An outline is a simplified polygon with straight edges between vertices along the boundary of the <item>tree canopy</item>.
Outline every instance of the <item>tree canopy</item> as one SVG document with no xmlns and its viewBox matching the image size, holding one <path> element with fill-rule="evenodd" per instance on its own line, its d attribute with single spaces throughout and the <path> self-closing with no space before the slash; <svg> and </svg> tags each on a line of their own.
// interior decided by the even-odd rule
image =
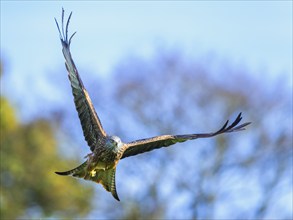
<svg viewBox="0 0 293 220">
<path fill-rule="evenodd" d="M 27 124 L 22 124 L 15 116 L 14 109 L 4 97 L 1 98 L 1 216 L 44 216 L 73 217 L 85 215 L 90 218 L 127 219 L 175 219 L 278 218 L 286 219 L 293 215 L 287 203 L 292 201 L 292 126 L 288 122 L 292 121 L 292 101 L 282 79 L 273 83 L 265 80 L 265 72 L 257 77 L 243 67 L 205 57 L 193 59 L 173 51 L 160 51 L 150 60 L 135 58 L 123 60 L 116 68 L 112 75 L 105 79 L 95 78 L 79 67 L 79 71 L 107 133 L 117 135 L 125 142 L 137 139 L 163 134 L 178 134 L 216 130 L 228 119 L 233 119 L 241 110 L 245 120 L 253 123 L 243 132 L 224 135 L 208 140 L 199 140 L 176 145 L 166 149 L 157 150 L 123 160 L 117 165 L 116 182 L 122 200 L 119 204 L 99 187 L 93 183 L 70 178 L 56 177 L 53 172 L 57 169 L 64 170 L 79 164 L 58 153 L 60 140 L 56 140 L 55 133 L 65 132 L 71 142 L 75 142 L 78 147 L 67 148 L 66 152 L 78 150 L 80 160 L 88 152 L 73 103 L 69 82 L 65 87 L 64 80 L 58 80 L 66 73 L 53 75 L 51 82 L 61 91 L 68 89 L 62 103 L 41 107 L 40 115 L 46 115 L 47 119 L 36 119 Z M 57 114 L 59 126 L 54 125 Z M 14 205 L 16 196 L 19 202 Z M 15 210 L 9 209 L 13 204 Z"/>
<path fill-rule="evenodd" d="M 16 117 L 15 109 L 5 97 L 1 96 L 0 101 L 0 121 L 1 137 L 0 141 L 1 165 L 1 192 L 0 196 L 1 202 L 0 218 L 7 219 L 60 216 L 61 217 L 71 217 L 84 216 L 90 209 L 93 190 L 93 187 L 84 185 L 70 178 L 57 178 L 54 172 L 57 169 L 64 169 L 68 166 L 74 166 L 78 161 L 66 159 L 58 153 L 58 144 L 54 132 L 54 126 L 49 121 L 42 119 L 38 119 L 26 124 L 22 124 Z"/>
</svg>

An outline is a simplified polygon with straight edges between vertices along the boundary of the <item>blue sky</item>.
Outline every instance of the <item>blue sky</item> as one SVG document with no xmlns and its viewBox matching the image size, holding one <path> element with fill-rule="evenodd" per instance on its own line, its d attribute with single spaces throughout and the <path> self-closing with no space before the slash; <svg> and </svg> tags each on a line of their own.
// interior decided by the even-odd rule
<svg viewBox="0 0 293 220">
<path fill-rule="evenodd" d="M 277 77 L 281 74 L 288 74 L 288 83 L 292 85 L 292 1 L 286 1 L 158 1 L 145 1 L 141 2 L 123 1 L 1 1 L 1 57 L 6 65 L 6 73 L 3 81 L 5 93 L 9 93 L 12 99 L 16 99 L 26 93 L 28 82 L 33 80 L 37 91 L 44 96 L 49 96 L 50 87 L 47 83 L 46 79 L 48 72 L 60 70 L 64 64 L 58 32 L 54 21 L 54 17 L 60 20 L 62 7 L 64 7 L 67 16 L 71 10 L 73 15 L 70 26 L 70 32 L 77 31 L 72 47 L 72 53 L 78 67 L 84 67 L 94 73 L 106 77 L 113 69 L 117 63 L 127 56 L 151 57 L 159 47 L 179 49 L 191 56 L 197 56 L 208 53 L 214 53 L 229 60 L 237 65 L 245 65 L 255 74 L 266 72 L 266 77 Z"/>
<path fill-rule="evenodd" d="M 287 76 L 287 82 L 292 88 L 292 1 L 147 1 L 138 2 L 128 1 L 1 1 L 1 58 L 4 62 L 5 72 L 4 78 L 1 82 L 1 91 L 10 97 L 13 103 L 18 105 L 22 102 L 26 102 L 26 108 L 22 108 L 20 114 L 27 113 L 34 114 L 33 110 L 40 107 L 37 102 L 54 100 L 59 95 L 47 79 L 54 76 L 53 72 L 64 71 L 64 84 L 68 84 L 66 76 L 60 41 L 54 17 L 60 21 L 62 6 L 66 12 L 66 16 L 73 11 L 69 32 L 77 31 L 71 47 L 73 56 L 78 68 L 106 78 L 120 61 L 129 56 L 152 57 L 160 47 L 179 49 L 192 57 L 197 57 L 209 53 L 213 53 L 237 65 L 245 65 L 254 74 L 263 74 L 264 80 Z M 86 81 L 88 77 L 83 73 L 82 79 Z"/>
</svg>

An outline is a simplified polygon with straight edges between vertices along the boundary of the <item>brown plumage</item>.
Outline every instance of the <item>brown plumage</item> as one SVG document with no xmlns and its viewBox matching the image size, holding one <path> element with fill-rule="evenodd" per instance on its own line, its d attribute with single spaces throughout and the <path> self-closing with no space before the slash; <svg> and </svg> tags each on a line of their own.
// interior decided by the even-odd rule
<svg viewBox="0 0 293 220">
<path fill-rule="evenodd" d="M 58 29 L 62 46 L 62 50 L 65 60 L 65 65 L 68 72 L 68 76 L 70 81 L 75 104 L 83 131 L 83 134 L 92 152 L 87 156 L 87 160 L 79 166 L 71 170 L 63 172 L 55 172 L 60 175 L 71 175 L 75 177 L 82 178 L 96 182 L 101 183 L 106 190 L 112 193 L 113 197 L 119 201 L 118 195 L 116 191 L 115 178 L 116 167 L 120 159 L 139 154 L 163 147 L 167 147 L 177 143 L 200 138 L 209 138 L 220 134 L 234 132 L 244 130 L 246 126 L 250 124 L 250 122 L 238 125 L 242 119 L 241 112 L 230 126 L 228 120 L 218 131 L 210 133 L 189 134 L 181 135 L 165 135 L 133 141 L 128 143 L 123 143 L 119 137 L 107 135 L 94 108 L 91 100 L 83 84 L 73 60 L 70 51 L 70 46 L 71 40 L 76 32 L 72 34 L 70 38 L 68 38 L 68 29 L 69 23 L 72 13 L 70 13 L 64 30 L 64 11 L 62 8 L 62 25 L 60 30 L 60 28 L 56 19 L 55 19 Z"/>
</svg>

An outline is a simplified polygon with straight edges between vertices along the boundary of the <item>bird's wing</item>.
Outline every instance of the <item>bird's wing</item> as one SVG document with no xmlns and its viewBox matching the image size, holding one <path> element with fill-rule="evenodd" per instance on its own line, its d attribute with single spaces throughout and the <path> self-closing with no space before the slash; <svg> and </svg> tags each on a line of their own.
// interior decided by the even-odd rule
<svg viewBox="0 0 293 220">
<path fill-rule="evenodd" d="M 125 144 L 125 149 L 126 149 L 123 154 L 121 159 L 139 154 L 163 147 L 167 147 L 176 143 L 180 142 L 184 142 L 188 140 L 191 140 L 199 138 L 207 138 L 215 136 L 224 133 L 234 132 L 244 130 L 246 126 L 250 124 L 250 122 L 239 125 L 238 125 L 242 118 L 240 113 L 235 120 L 231 125 L 228 125 L 229 121 L 229 120 L 224 124 L 222 128 L 215 132 L 211 133 L 190 134 L 182 135 L 166 135 L 158 136 L 150 138 L 138 140 L 128 143 Z"/>
<path fill-rule="evenodd" d="M 72 34 L 70 38 L 68 38 L 68 27 L 72 12 L 71 12 L 67 21 L 65 29 L 64 28 L 64 11 L 62 8 L 62 25 L 60 30 L 56 17 L 55 19 L 58 29 L 60 35 L 60 39 L 63 47 L 62 51 L 66 61 L 65 65 L 68 72 L 68 76 L 71 84 L 75 104 L 82 127 L 85 139 L 93 152 L 94 147 L 98 141 L 102 139 L 106 136 L 106 132 L 104 130 L 90 98 L 83 84 L 73 60 L 70 51 L 70 44 L 72 38 L 76 32 Z"/>
</svg>

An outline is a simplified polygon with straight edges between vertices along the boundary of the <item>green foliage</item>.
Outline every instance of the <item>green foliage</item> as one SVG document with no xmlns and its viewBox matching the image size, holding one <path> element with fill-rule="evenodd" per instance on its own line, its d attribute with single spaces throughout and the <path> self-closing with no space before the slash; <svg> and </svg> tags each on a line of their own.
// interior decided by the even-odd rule
<svg viewBox="0 0 293 220">
<path fill-rule="evenodd" d="M 65 160 L 58 154 L 57 145 L 52 127 L 48 121 L 44 120 L 37 120 L 25 125 L 17 121 L 13 108 L 5 98 L 1 97 L 0 123 L 1 135 L 0 145 L 1 159 L 1 192 L 0 196 L 1 202 L 1 219 L 4 218 L 12 219 L 20 217 L 30 218 L 33 217 L 76 217 L 85 215 L 90 209 L 90 203 L 92 199 L 93 189 L 87 186 L 81 185 L 80 182 L 73 178 L 63 178 L 56 175 L 54 171 L 68 167 L 74 166 L 78 163 L 74 161 Z"/>
</svg>

